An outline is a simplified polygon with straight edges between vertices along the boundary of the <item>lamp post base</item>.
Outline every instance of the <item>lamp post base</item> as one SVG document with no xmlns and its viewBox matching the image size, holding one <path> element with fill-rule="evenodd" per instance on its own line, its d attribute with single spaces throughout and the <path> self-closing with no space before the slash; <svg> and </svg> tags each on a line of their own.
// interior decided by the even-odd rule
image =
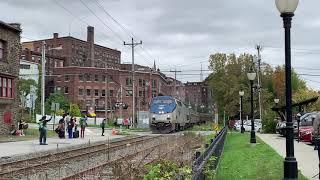
<svg viewBox="0 0 320 180">
<path fill-rule="evenodd" d="M 284 161 L 284 180 L 297 180 L 298 178 L 297 166 L 297 162 L 295 157 L 286 157 Z"/>
<path fill-rule="evenodd" d="M 256 143 L 256 140 L 255 131 L 251 131 L 250 142 L 251 143 Z"/>
</svg>

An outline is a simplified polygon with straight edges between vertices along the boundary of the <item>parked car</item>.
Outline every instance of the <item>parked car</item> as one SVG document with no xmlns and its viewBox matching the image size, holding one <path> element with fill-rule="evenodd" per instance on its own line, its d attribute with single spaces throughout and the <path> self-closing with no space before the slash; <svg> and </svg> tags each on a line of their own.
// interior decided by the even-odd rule
<svg viewBox="0 0 320 180">
<path fill-rule="evenodd" d="M 313 125 L 317 115 L 320 113 L 318 112 L 309 112 L 311 113 L 307 113 L 300 117 L 300 126 L 298 136 L 299 134 L 299 139 L 306 142 L 312 142 L 313 140 Z"/>
<path fill-rule="evenodd" d="M 243 126 L 246 132 L 247 130 L 248 132 L 251 131 L 251 120 L 244 120 L 243 122 Z M 255 121 L 255 131 L 258 132 L 260 131 L 262 126 L 260 122 L 256 121 L 258 122 Z M 237 131 L 241 131 L 241 120 L 238 124 L 237 122 L 235 127 Z"/>
<path fill-rule="evenodd" d="M 281 134 L 279 135 L 285 136 L 285 132 L 286 122 L 284 121 L 278 121 L 277 125 L 276 126 L 276 133 Z"/>
</svg>

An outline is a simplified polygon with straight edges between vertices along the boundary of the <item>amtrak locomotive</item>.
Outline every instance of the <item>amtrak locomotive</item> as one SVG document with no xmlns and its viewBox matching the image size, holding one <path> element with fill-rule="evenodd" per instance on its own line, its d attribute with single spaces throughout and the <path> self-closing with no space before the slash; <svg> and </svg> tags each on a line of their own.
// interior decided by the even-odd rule
<svg viewBox="0 0 320 180">
<path fill-rule="evenodd" d="M 170 96 L 157 96 L 152 99 L 150 106 L 150 127 L 153 133 L 167 133 L 182 130 L 193 125 L 193 124 L 197 124 L 205 120 L 200 120 L 200 114 L 194 111 L 179 100 Z M 209 118 L 210 120 L 210 115 Z"/>
</svg>

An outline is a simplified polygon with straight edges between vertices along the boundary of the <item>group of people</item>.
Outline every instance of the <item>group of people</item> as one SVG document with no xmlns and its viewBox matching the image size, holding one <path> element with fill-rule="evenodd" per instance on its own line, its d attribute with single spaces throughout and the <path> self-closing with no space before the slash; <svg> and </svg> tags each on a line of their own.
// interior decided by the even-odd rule
<svg viewBox="0 0 320 180">
<path fill-rule="evenodd" d="M 69 140 L 70 139 L 73 138 L 78 138 L 79 136 L 78 126 L 80 125 L 80 138 L 84 138 L 84 135 L 85 129 L 87 125 L 87 116 L 83 114 L 78 123 L 76 117 L 71 117 L 68 112 L 62 116 L 63 117 L 59 120 L 59 124 L 56 130 L 55 130 L 60 138 L 65 138 L 65 132 L 67 131 Z"/>
<path fill-rule="evenodd" d="M 82 116 L 79 120 L 79 124 L 76 117 L 72 117 L 69 113 L 65 113 L 59 121 L 59 124 L 55 131 L 60 139 L 66 138 L 66 132 L 68 133 L 68 137 L 69 139 L 74 138 L 78 138 L 79 136 L 78 126 L 80 125 L 80 138 L 84 138 L 85 130 L 87 126 L 87 117 L 84 113 Z M 47 145 L 46 141 L 47 131 L 47 122 L 48 122 L 53 118 L 48 119 L 46 118 L 48 117 L 44 116 L 39 120 L 38 124 L 39 126 L 40 138 L 39 136 L 40 145 Z M 100 124 L 102 131 L 101 137 L 102 136 L 104 136 L 106 124 L 107 124 L 107 119 L 103 119 L 102 123 Z"/>
<path fill-rule="evenodd" d="M 16 125 L 12 124 L 11 130 L 10 133 L 11 135 L 20 136 L 25 136 L 24 129 L 27 129 L 28 128 L 28 124 L 21 119 L 18 124 L 18 128 L 16 128 Z"/>
</svg>

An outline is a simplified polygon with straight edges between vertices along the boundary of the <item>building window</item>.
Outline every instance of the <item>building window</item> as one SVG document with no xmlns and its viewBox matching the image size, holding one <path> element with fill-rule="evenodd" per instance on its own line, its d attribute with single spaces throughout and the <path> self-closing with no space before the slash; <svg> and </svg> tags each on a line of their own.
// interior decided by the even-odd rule
<svg viewBox="0 0 320 180">
<path fill-rule="evenodd" d="M 95 81 L 98 82 L 99 80 L 99 76 L 95 74 L 94 77 L 95 77 Z"/>
<path fill-rule="evenodd" d="M 112 97 L 113 97 L 114 90 L 110 90 L 109 92 L 109 96 Z"/>
<path fill-rule="evenodd" d="M 97 89 L 95 89 L 95 96 L 99 96 L 99 90 Z"/>
<path fill-rule="evenodd" d="M 79 89 L 79 95 L 82 96 L 84 92 L 84 89 Z"/>
<path fill-rule="evenodd" d="M 13 80 L 11 78 L 1 77 L 0 78 L 0 97 L 3 98 L 13 98 Z"/>
<path fill-rule="evenodd" d="M 143 95 L 143 91 L 139 91 L 139 97 L 142 97 Z"/>
<path fill-rule="evenodd" d="M 126 78 L 126 86 L 132 86 L 132 79 L 130 78 Z"/>
<path fill-rule="evenodd" d="M 91 75 L 89 74 L 87 74 L 85 75 L 86 79 L 85 77 L 86 81 L 91 81 Z"/>
<path fill-rule="evenodd" d="M 127 90 L 126 96 L 132 96 L 133 92 L 132 94 L 132 90 Z"/>
<path fill-rule="evenodd" d="M 146 86 L 146 82 L 147 81 L 143 80 L 143 86 Z"/>
<path fill-rule="evenodd" d="M 101 92 L 101 96 L 104 97 L 105 97 L 106 94 L 104 93 L 107 91 L 103 90 Z"/>
<path fill-rule="evenodd" d="M 64 93 L 67 94 L 69 93 L 68 87 L 64 87 Z"/>
<path fill-rule="evenodd" d="M 56 89 L 56 91 L 60 91 L 61 89 L 61 87 L 57 86 Z"/>
<path fill-rule="evenodd" d="M 105 82 L 106 82 L 106 75 L 102 75 L 102 81 Z"/>
<path fill-rule="evenodd" d="M 143 80 L 141 79 L 139 79 L 139 86 L 142 87 L 143 85 Z"/>
<path fill-rule="evenodd" d="M 156 97 L 158 95 L 156 93 L 158 92 L 154 90 L 152 92 L 152 97 Z"/>
<path fill-rule="evenodd" d="M 69 80 L 69 75 L 65 75 L 65 81 L 69 81 L 70 79 Z"/>
<path fill-rule="evenodd" d="M 1 40 L 0 41 L 0 60 L 4 60 L 5 58 L 6 44 L 6 42 Z"/>
<path fill-rule="evenodd" d="M 86 91 L 87 96 L 90 96 L 91 95 L 91 91 L 92 90 L 88 89 Z"/>
<path fill-rule="evenodd" d="M 83 81 L 84 79 L 84 78 L 83 74 L 79 74 L 79 81 Z"/>
<path fill-rule="evenodd" d="M 57 82 L 60 82 L 61 80 L 61 76 L 59 74 L 57 77 Z"/>
<path fill-rule="evenodd" d="M 152 80 L 152 87 L 155 88 L 156 86 L 156 80 Z"/>
</svg>

